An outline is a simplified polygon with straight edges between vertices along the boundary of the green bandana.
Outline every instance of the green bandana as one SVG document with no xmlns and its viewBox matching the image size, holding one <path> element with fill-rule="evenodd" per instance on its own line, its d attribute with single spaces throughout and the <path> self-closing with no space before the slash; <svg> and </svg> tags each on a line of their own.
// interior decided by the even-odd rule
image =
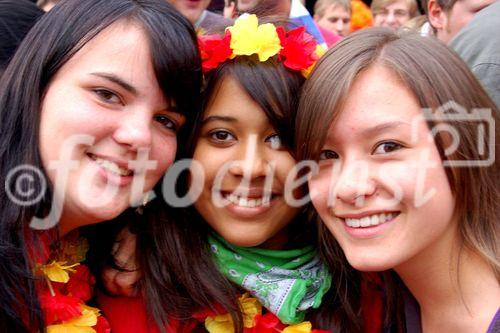
<svg viewBox="0 0 500 333">
<path fill-rule="evenodd" d="M 326 267 L 319 259 L 314 248 L 310 246 L 301 249 L 287 250 L 269 250 L 257 248 L 249 248 L 233 246 L 218 235 L 209 235 L 208 240 L 215 259 L 221 271 L 232 281 L 248 291 L 261 302 L 263 306 L 276 315 L 285 324 L 294 324 L 302 322 L 308 309 L 319 307 L 323 296 L 329 289 L 331 284 L 331 276 Z"/>
</svg>

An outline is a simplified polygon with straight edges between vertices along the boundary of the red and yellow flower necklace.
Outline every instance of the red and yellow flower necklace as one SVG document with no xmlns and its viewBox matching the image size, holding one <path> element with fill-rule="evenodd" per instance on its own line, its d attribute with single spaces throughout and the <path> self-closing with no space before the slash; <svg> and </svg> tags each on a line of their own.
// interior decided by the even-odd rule
<svg viewBox="0 0 500 333">
<path fill-rule="evenodd" d="M 247 292 L 238 299 L 243 317 L 244 333 L 276 333 L 280 332 L 285 333 L 327 333 L 330 331 L 322 330 L 312 329 L 312 325 L 308 320 L 294 325 L 284 325 L 277 316 L 270 312 L 263 314 L 263 307 L 256 298 L 250 297 Z M 204 321 L 206 330 L 211 333 L 234 333 L 234 326 L 230 313 L 222 314 L 218 314 L 212 310 L 206 310 L 197 313 L 194 317 L 200 321 Z"/>
<path fill-rule="evenodd" d="M 35 274 L 45 281 L 39 289 L 38 293 L 46 327 L 48 333 L 110 333 L 110 328 L 108 322 L 100 313 L 99 309 L 84 304 L 92 298 L 95 279 L 88 267 L 81 263 L 85 258 L 88 248 L 88 244 L 86 239 L 74 235 L 65 238 L 57 248 L 51 251 L 48 259 L 45 264 L 37 263 L 35 269 Z"/>
</svg>

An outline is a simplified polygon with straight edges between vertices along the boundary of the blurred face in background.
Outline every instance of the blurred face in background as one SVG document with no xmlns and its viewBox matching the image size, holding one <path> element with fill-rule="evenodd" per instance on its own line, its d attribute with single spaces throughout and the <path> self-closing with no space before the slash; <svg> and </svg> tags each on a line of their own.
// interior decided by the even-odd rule
<svg viewBox="0 0 500 333">
<path fill-rule="evenodd" d="M 350 27 L 350 21 L 351 13 L 347 9 L 342 6 L 338 5 L 330 5 L 325 11 L 324 15 L 321 17 L 315 15 L 314 18 L 318 25 L 327 30 L 331 31 L 336 34 L 344 37 L 348 35 Z"/>
<path fill-rule="evenodd" d="M 203 12 L 208 6 L 210 4 L 210 0 L 169 0 L 170 3 L 180 12 L 193 24 L 197 21 Z"/>
<path fill-rule="evenodd" d="M 244 13 L 242 12 L 247 12 L 255 7 L 264 0 L 238 0 L 237 5 L 238 11 Z"/>
<path fill-rule="evenodd" d="M 374 26 L 381 27 L 388 27 L 396 30 L 411 19 L 409 4 L 406 0 L 396 0 L 388 5 L 373 13 L 374 17 Z"/>
</svg>

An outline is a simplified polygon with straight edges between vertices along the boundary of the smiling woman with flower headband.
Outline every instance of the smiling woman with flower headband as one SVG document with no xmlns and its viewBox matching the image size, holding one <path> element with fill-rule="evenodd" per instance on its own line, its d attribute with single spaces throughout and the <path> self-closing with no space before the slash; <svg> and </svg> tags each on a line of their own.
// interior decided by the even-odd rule
<svg viewBox="0 0 500 333">
<path fill-rule="evenodd" d="M 287 196 L 297 199 L 305 194 L 301 188 L 287 194 L 286 181 L 296 162 L 292 155 L 295 115 L 299 94 L 304 79 L 319 56 L 316 41 L 301 28 L 289 31 L 269 23 L 260 25 L 255 15 L 243 15 L 222 35 L 200 36 L 199 43 L 206 80 L 204 107 L 196 122 L 194 131 L 185 153 L 200 164 L 204 171 L 204 182 L 200 184 L 188 176 L 183 180 L 183 192 L 192 184 L 201 187 L 201 196 L 194 198 L 194 207 L 188 209 L 171 223 L 156 223 L 148 234 L 138 234 L 140 265 L 142 272 L 142 293 L 151 313 L 162 328 L 168 320 L 171 332 L 209 331 L 218 333 L 241 332 L 341 332 L 358 332 L 361 326 L 358 309 L 341 307 L 341 297 L 336 297 L 331 274 L 326 270 L 315 249 L 315 227 L 309 218 L 309 207 L 290 205 Z M 150 332 L 156 329 L 149 326 L 143 309 L 131 300 L 101 297 L 114 332 Z M 125 310 L 122 302 L 126 302 L 128 312 L 133 305 L 135 316 L 124 323 L 120 313 Z M 220 194 L 219 205 L 213 194 L 214 190 Z M 221 170 L 227 170 L 221 178 Z"/>
</svg>

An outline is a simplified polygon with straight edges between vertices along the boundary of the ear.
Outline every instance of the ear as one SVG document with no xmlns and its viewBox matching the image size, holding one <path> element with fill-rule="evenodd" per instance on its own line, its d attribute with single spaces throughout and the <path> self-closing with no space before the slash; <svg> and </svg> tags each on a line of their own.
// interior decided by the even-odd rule
<svg viewBox="0 0 500 333">
<path fill-rule="evenodd" d="M 436 30 L 442 30 L 446 26 L 448 17 L 447 16 L 436 0 L 429 0 L 427 5 L 428 7 L 428 20 L 431 26 Z"/>
<path fill-rule="evenodd" d="M 318 22 L 321 18 L 318 14 L 314 14 L 313 18 L 314 20 L 314 21 Z"/>
</svg>

